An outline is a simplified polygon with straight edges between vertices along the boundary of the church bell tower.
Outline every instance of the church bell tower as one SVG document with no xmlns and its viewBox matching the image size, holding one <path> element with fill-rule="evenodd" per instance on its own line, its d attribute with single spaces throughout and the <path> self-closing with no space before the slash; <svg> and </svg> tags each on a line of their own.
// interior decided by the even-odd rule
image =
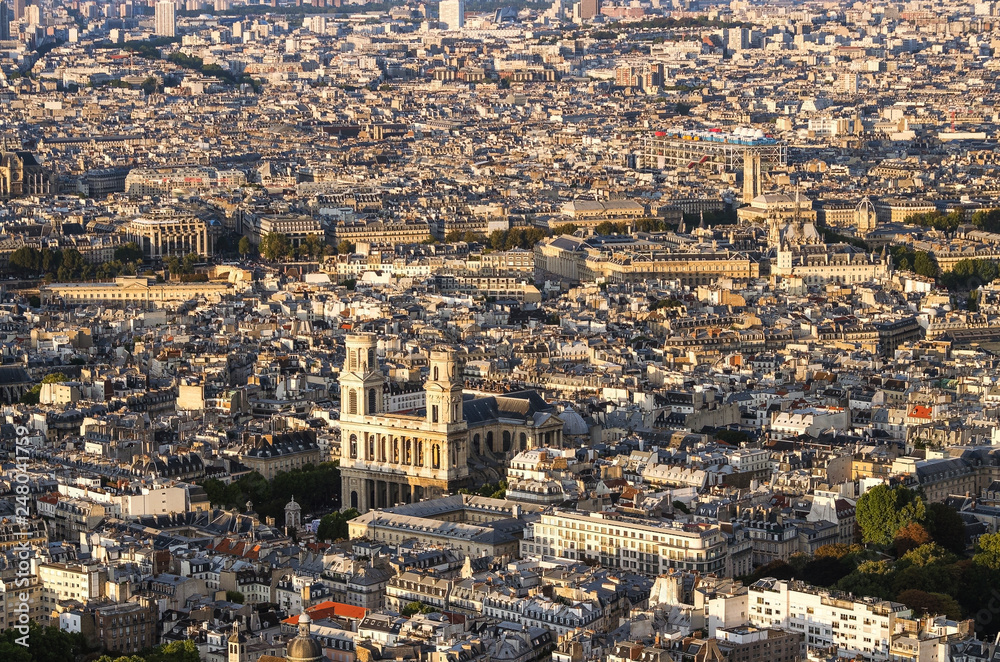
<svg viewBox="0 0 1000 662">
<path fill-rule="evenodd" d="M 341 420 L 360 420 L 365 415 L 375 415 L 384 413 L 384 378 L 377 363 L 377 338 L 371 334 L 349 335 L 346 340 L 347 353 L 344 368 L 339 379 L 341 391 Z"/>
</svg>

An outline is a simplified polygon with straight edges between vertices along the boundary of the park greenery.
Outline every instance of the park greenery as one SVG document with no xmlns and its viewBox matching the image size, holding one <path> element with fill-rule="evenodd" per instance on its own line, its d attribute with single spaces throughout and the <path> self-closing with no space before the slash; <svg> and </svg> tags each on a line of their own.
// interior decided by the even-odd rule
<svg viewBox="0 0 1000 662">
<path fill-rule="evenodd" d="M 54 626 L 43 627 L 31 621 L 27 636 L 28 646 L 19 645 L 18 638 L 22 636 L 17 630 L 8 629 L 0 633 L 0 659 L 4 662 L 65 662 L 77 659 L 87 659 L 96 662 L 200 662 L 200 657 L 196 644 L 190 640 L 172 642 L 145 649 L 136 654 L 124 655 L 114 652 L 108 652 L 99 656 L 88 647 L 83 634 L 65 632 Z"/>
<path fill-rule="evenodd" d="M 340 470 L 337 462 L 325 462 L 318 465 L 307 465 L 302 468 L 279 473 L 270 482 L 257 472 L 252 472 L 228 484 L 212 477 L 199 483 L 205 490 L 211 504 L 215 507 L 244 510 L 248 502 L 252 503 L 254 511 L 263 517 L 274 517 L 278 523 L 284 520 L 284 509 L 293 496 L 304 512 L 323 512 L 335 508 L 340 494 Z"/>
<path fill-rule="evenodd" d="M 899 270 L 906 271 L 912 271 L 922 276 L 936 279 L 940 274 L 940 270 L 934 256 L 925 251 L 915 251 L 909 247 L 904 245 L 894 246 L 891 252 L 893 263 Z"/>
<path fill-rule="evenodd" d="M 257 249 L 262 257 L 270 261 L 305 259 L 318 259 L 325 255 L 352 254 L 356 248 L 355 244 L 345 239 L 335 246 L 326 243 L 324 239 L 318 235 L 309 235 L 296 247 L 288 236 L 281 233 L 272 232 L 264 235 L 261 239 Z M 245 244 L 241 238 L 239 246 L 239 252 L 244 255 L 254 253 L 253 248 L 248 239 Z"/>
<path fill-rule="evenodd" d="M 8 262 L 8 270 L 15 273 L 36 277 L 45 277 L 48 281 L 57 280 L 63 282 L 110 279 L 122 274 L 134 275 L 142 261 L 142 253 L 137 244 L 130 242 L 118 247 L 113 254 L 115 259 L 95 265 L 89 264 L 81 253 L 74 248 L 58 249 L 43 248 L 39 249 L 32 246 L 23 246 L 12 252 Z"/>
<path fill-rule="evenodd" d="M 764 577 L 801 580 L 813 585 L 837 589 L 859 596 L 868 596 L 901 602 L 918 614 L 944 614 L 951 618 L 973 618 L 989 600 L 991 587 L 1000 584 L 1000 533 L 981 536 L 971 559 L 966 555 L 964 522 L 954 509 L 943 503 L 926 504 L 918 493 L 903 486 L 880 485 L 868 491 L 858 500 L 856 514 L 858 527 L 864 544 L 833 544 L 820 547 L 814 555 L 795 555 L 786 562 L 777 560 L 759 568 L 744 580 L 751 582 Z M 981 623 L 985 634 L 996 633 L 999 623 Z"/>
</svg>

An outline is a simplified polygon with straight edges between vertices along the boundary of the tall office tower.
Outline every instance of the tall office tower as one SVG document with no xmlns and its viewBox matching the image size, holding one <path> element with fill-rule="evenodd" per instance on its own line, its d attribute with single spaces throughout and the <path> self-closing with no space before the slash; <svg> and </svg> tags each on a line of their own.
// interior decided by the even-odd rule
<svg viewBox="0 0 1000 662">
<path fill-rule="evenodd" d="M 175 6 L 171 0 L 159 0 L 155 6 L 155 32 L 157 36 L 166 37 L 176 37 Z"/>
<path fill-rule="evenodd" d="M 445 24 L 445 29 L 452 31 L 463 29 L 464 25 L 465 5 L 464 0 L 441 0 L 439 7 L 440 22 Z"/>
<path fill-rule="evenodd" d="M 30 26 L 38 26 L 42 24 L 42 15 L 40 7 L 37 5 L 29 5 L 24 8 L 23 17 L 25 22 Z"/>
<path fill-rule="evenodd" d="M 750 204 L 751 201 L 763 192 L 762 187 L 761 158 L 759 153 L 748 150 L 744 153 L 743 168 L 743 204 Z"/>
<path fill-rule="evenodd" d="M 10 9 L 4 0 L 0 0 L 0 41 L 6 41 L 10 39 L 10 32 L 9 25 L 12 19 L 11 11 Z"/>
<path fill-rule="evenodd" d="M 580 5 L 580 17 L 584 20 L 592 19 L 600 13 L 600 0 L 581 0 Z"/>
<path fill-rule="evenodd" d="M 13 0 L 13 6 L 12 4 L 13 14 L 11 20 L 16 21 L 20 19 L 23 15 L 25 7 L 24 0 Z"/>
</svg>

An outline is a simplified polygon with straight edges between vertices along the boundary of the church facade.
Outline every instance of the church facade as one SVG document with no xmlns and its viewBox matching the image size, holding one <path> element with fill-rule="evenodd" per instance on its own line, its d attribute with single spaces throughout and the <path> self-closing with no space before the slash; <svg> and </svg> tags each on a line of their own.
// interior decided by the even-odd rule
<svg viewBox="0 0 1000 662">
<path fill-rule="evenodd" d="M 341 404 L 341 468 L 343 505 L 363 512 L 450 494 L 502 478 L 508 459 L 521 450 L 544 445 L 561 447 L 563 422 L 534 391 L 476 398 L 464 395 L 457 353 L 451 349 L 435 349 L 430 353 L 425 412 L 415 414 L 387 413 L 384 398 L 384 378 L 377 363 L 377 341 L 374 335 L 353 335 L 346 338 L 347 354 L 340 378 Z"/>
</svg>

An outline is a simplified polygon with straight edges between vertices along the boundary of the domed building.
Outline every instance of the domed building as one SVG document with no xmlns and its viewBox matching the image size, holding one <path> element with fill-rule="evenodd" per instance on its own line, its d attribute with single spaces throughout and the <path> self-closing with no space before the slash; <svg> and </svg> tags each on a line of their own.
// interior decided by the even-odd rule
<svg viewBox="0 0 1000 662">
<path fill-rule="evenodd" d="M 310 634 L 311 622 L 310 616 L 303 611 L 298 619 L 298 634 L 287 642 L 285 658 L 268 655 L 264 655 L 258 658 L 257 662 L 326 662 L 320 643 Z M 228 662 L 246 662 L 238 657 L 234 658 L 233 638 L 230 637 L 230 654 Z"/>
<path fill-rule="evenodd" d="M 563 422 L 563 432 L 564 446 L 569 448 L 587 446 L 590 444 L 590 427 L 584 418 L 571 407 L 567 406 L 563 411 L 559 413 L 559 417 Z"/>
<path fill-rule="evenodd" d="M 304 611 L 300 616 L 298 622 L 298 635 L 287 642 L 286 650 L 286 662 L 321 662 L 324 658 L 321 646 L 317 640 L 310 635 L 311 617 Z"/>
</svg>

